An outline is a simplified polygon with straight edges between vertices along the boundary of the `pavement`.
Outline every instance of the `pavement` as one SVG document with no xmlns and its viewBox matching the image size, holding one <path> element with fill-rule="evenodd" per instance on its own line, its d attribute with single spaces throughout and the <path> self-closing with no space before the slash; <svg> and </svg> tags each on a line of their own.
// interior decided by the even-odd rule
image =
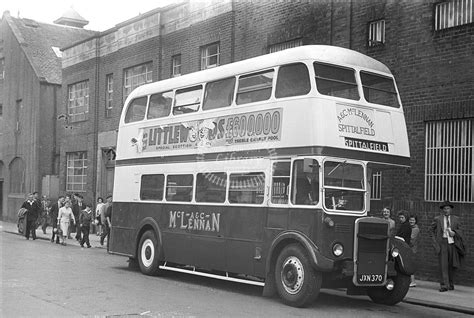
<svg viewBox="0 0 474 318">
<path fill-rule="evenodd" d="M 435 282 L 417 280 L 417 286 L 410 289 L 403 302 L 418 305 L 446 310 L 456 312 L 474 315 L 474 287 L 456 285 L 454 290 L 442 293 L 438 291 L 439 287 L 439 283 Z M 18 232 L 16 223 L 0 221 L 0 231 L 16 235 L 23 236 Z M 100 245 L 100 238 L 95 234 L 90 234 L 90 242 L 93 248 L 102 248 L 106 253 L 106 241 L 104 245 Z M 36 230 L 37 239 L 42 240 L 50 241 L 52 228 L 48 227 L 45 235 L 40 228 Z M 74 247 L 81 248 L 79 243 L 74 238 L 66 241 L 68 247 Z M 341 293 L 341 291 L 334 290 L 335 293 Z M 353 296 L 356 297 L 368 297 L 366 296 Z"/>
</svg>

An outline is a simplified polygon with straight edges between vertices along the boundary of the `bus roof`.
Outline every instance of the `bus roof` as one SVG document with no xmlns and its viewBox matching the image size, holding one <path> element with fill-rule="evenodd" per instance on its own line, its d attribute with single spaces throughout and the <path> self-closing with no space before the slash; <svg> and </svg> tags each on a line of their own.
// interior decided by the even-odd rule
<svg viewBox="0 0 474 318">
<path fill-rule="evenodd" d="M 196 72 L 140 86 L 131 93 L 129 98 L 145 95 L 164 90 L 169 90 L 233 76 L 237 74 L 243 74 L 276 66 L 306 60 L 311 60 L 344 66 L 348 66 L 370 70 L 390 75 L 391 73 L 387 66 L 380 62 L 368 56 L 353 50 L 335 46 L 319 45 L 307 45 L 264 55 L 220 66 L 214 68 Z"/>
</svg>

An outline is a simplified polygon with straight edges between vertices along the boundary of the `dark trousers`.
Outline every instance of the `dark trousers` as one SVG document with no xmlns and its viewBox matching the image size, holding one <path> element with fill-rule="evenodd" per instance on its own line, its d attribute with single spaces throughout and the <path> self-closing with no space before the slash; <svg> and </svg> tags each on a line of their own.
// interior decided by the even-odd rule
<svg viewBox="0 0 474 318">
<path fill-rule="evenodd" d="M 57 224 L 55 223 L 53 223 L 53 227 L 52 232 L 51 242 L 54 242 L 56 238 L 56 243 L 58 244 L 60 243 L 59 238 L 60 240 L 59 235 L 56 234 L 54 230 L 57 228 Z"/>
<path fill-rule="evenodd" d="M 90 232 L 90 227 L 88 226 L 82 226 L 81 229 L 82 234 L 82 238 L 80 242 L 81 246 L 83 246 L 85 242 L 87 246 L 90 246 L 89 236 Z"/>
<path fill-rule="evenodd" d="M 448 288 L 454 286 L 453 281 L 454 272 L 453 261 L 453 255 L 455 247 L 454 244 L 448 244 L 448 239 L 443 239 L 440 245 L 440 252 L 438 256 L 439 260 L 440 273 L 441 275 L 440 280 L 440 284 L 442 288 Z"/>
<path fill-rule="evenodd" d="M 100 242 L 102 246 L 104 242 L 104 240 L 107 236 L 107 246 L 109 245 L 110 229 L 110 228 L 107 224 L 103 224 L 102 228 L 102 232 L 100 238 Z"/>
<path fill-rule="evenodd" d="M 76 222 L 76 234 L 75 236 L 76 240 L 81 241 L 81 228 L 79 224 L 79 223 Z"/>
<path fill-rule="evenodd" d="M 26 223 L 25 234 L 26 239 L 29 239 L 30 235 L 30 231 L 31 232 L 32 238 L 35 239 L 36 239 L 36 219 L 31 219 L 27 217 Z"/>
</svg>

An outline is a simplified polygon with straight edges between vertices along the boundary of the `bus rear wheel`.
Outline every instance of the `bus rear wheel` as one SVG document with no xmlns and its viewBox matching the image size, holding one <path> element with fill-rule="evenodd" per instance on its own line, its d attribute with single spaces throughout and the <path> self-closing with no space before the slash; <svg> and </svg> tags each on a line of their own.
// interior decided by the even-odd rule
<svg viewBox="0 0 474 318">
<path fill-rule="evenodd" d="M 285 304 L 295 307 L 303 307 L 312 303 L 318 297 L 321 285 L 321 273 L 316 271 L 312 268 L 307 255 L 302 247 L 297 244 L 292 244 L 285 247 L 281 252 L 276 262 L 275 275 L 276 286 L 279 295 Z"/>
<path fill-rule="evenodd" d="M 394 285 L 392 290 L 388 290 L 386 287 L 382 287 L 368 288 L 367 293 L 373 302 L 380 304 L 389 305 L 394 305 L 398 303 L 403 300 L 408 291 L 411 280 L 410 276 L 398 272 L 398 275 L 393 277 L 389 277 L 389 279 L 393 280 Z"/>
<path fill-rule="evenodd" d="M 154 232 L 149 230 L 144 233 L 140 238 L 138 254 L 138 261 L 140 269 L 143 274 L 153 276 L 159 274 L 159 264 L 160 266 L 159 257 L 159 250 L 158 241 L 155 236 Z"/>
</svg>

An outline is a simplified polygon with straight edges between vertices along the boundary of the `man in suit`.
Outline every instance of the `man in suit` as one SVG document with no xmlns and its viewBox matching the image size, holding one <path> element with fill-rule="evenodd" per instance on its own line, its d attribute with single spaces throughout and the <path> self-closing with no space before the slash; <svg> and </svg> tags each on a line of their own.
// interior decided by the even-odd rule
<svg viewBox="0 0 474 318">
<path fill-rule="evenodd" d="M 53 204 L 50 211 L 51 223 L 53 228 L 51 240 L 52 244 L 54 242 L 56 237 L 56 244 L 60 244 L 59 237 L 55 231 L 56 228 L 57 230 L 57 221 L 59 210 L 64 204 L 64 200 L 65 200 L 64 196 L 59 196 L 58 201 Z"/>
<path fill-rule="evenodd" d="M 459 256 L 454 243 L 455 237 L 456 236 L 462 237 L 462 232 L 460 226 L 460 222 L 458 217 L 451 214 L 454 207 L 449 201 L 445 201 L 440 205 L 440 209 L 443 211 L 442 215 L 436 216 L 431 225 L 431 236 L 433 241 L 433 245 L 438 256 L 441 277 L 440 278 L 440 292 L 444 292 L 454 289 L 453 279 L 454 269 L 460 267 Z"/>
<path fill-rule="evenodd" d="M 76 231 L 75 239 L 80 243 L 82 239 L 81 234 L 81 228 L 79 222 L 78 222 L 81 211 L 86 207 L 84 206 L 83 205 L 83 197 L 81 194 L 75 193 L 74 195 L 75 203 L 73 203 L 72 208 L 73 213 L 76 221 L 75 227 Z"/>
<path fill-rule="evenodd" d="M 319 182 L 317 173 L 305 172 L 305 176 L 302 178 L 298 178 L 296 184 L 296 200 L 295 204 L 308 205 L 313 205 L 318 203 L 319 199 Z"/>
<path fill-rule="evenodd" d="M 36 238 L 36 223 L 40 213 L 41 209 L 40 205 L 35 201 L 33 193 L 29 193 L 26 201 L 22 204 L 21 208 L 25 208 L 27 210 L 26 215 L 26 226 L 24 234 L 26 239 L 29 240 L 30 232 L 34 241 Z"/>
</svg>

